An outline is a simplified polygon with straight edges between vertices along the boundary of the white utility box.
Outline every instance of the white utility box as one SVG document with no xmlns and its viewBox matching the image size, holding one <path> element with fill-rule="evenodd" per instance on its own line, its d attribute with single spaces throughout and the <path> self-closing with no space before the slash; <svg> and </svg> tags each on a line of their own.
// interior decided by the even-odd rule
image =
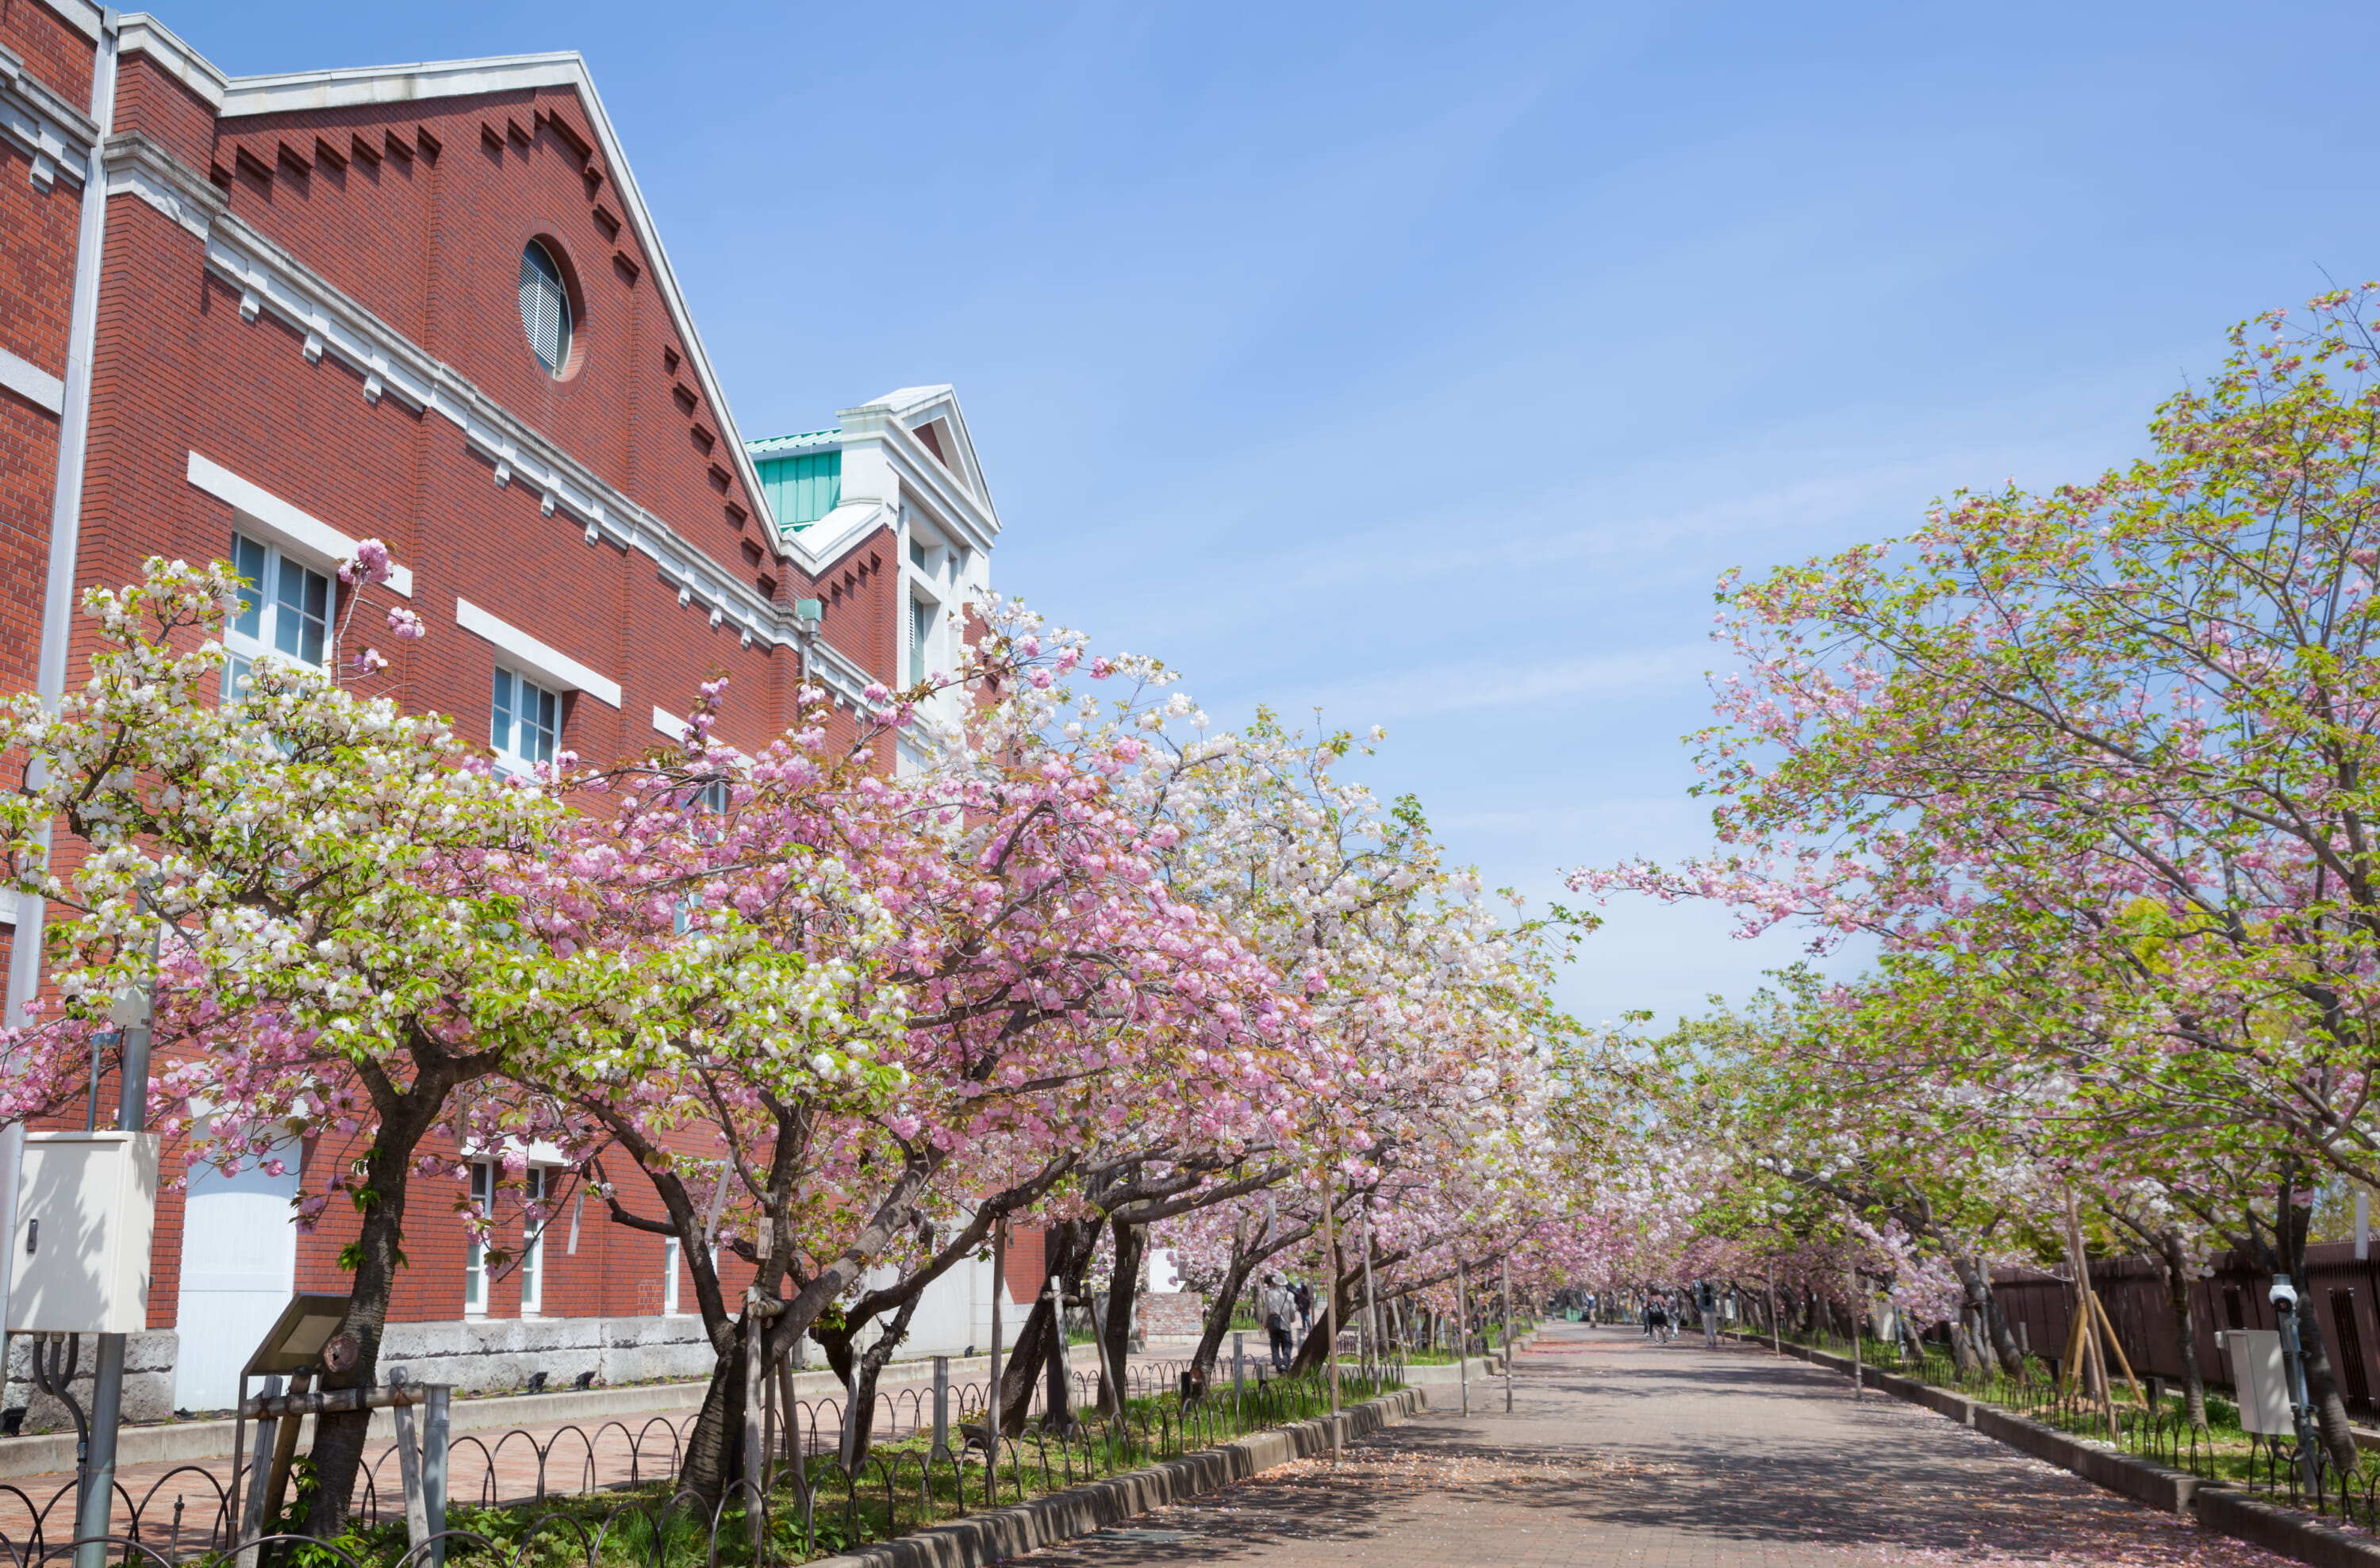
<svg viewBox="0 0 2380 1568">
<path fill-rule="evenodd" d="M 33 1131 L 26 1135 L 15 1228 L 8 1240 L 6 1263 L 11 1272 L 6 1331 L 129 1333 L 146 1330 L 161 1140 L 158 1133 Z"/>
<path fill-rule="evenodd" d="M 2279 1333 L 2276 1330 L 2228 1330 L 2218 1334 L 2218 1344 L 2228 1357 L 2243 1429 L 2252 1433 L 2289 1435 L 2295 1432 Z"/>
</svg>

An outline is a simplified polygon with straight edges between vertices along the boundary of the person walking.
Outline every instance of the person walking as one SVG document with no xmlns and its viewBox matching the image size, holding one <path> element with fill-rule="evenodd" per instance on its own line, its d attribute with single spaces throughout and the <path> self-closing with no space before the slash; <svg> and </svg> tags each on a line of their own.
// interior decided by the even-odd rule
<svg viewBox="0 0 2380 1568">
<path fill-rule="evenodd" d="M 1658 1342 L 1665 1338 L 1668 1326 L 1668 1314 L 1666 1305 L 1661 1297 L 1657 1295 L 1649 1297 L 1645 1314 L 1645 1334 L 1647 1338 Z"/>
<path fill-rule="evenodd" d="M 1287 1371 L 1292 1360 L 1291 1325 L 1295 1310 L 1294 1301 L 1289 1291 L 1282 1286 L 1278 1273 L 1267 1272 L 1258 1302 L 1259 1318 L 1268 1333 L 1271 1359 L 1276 1371 Z"/>
<path fill-rule="evenodd" d="M 1298 1341 L 1301 1345 L 1311 1332 L 1314 1295 L 1309 1282 L 1301 1279 L 1291 1287 L 1299 1319 Z"/>
<path fill-rule="evenodd" d="M 1705 1335 L 1706 1348 L 1715 1350 L 1718 1346 L 1718 1301 L 1716 1288 L 1710 1280 L 1705 1279 L 1699 1285 L 1697 1302 Z"/>
</svg>

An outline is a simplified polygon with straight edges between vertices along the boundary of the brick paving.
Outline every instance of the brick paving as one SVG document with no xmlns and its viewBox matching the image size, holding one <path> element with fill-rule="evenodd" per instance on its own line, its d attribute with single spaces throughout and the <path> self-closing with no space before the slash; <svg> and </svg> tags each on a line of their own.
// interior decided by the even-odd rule
<svg viewBox="0 0 2380 1568">
<path fill-rule="evenodd" d="M 1698 1337 L 1653 1347 L 1631 1330 L 1557 1325 L 1519 1357 L 1515 1412 L 1504 1415 L 1500 1387 L 1474 1388 L 1474 1417 L 1449 1413 L 1450 1389 L 1424 1417 L 1354 1445 L 1343 1464 L 1314 1458 L 1019 1561 L 1124 1567 L 1192 1562 L 1446 1568 L 1485 1563 L 1613 1568 L 1864 1568 L 1871 1564 L 2137 1564 L 2151 1568 L 2276 1568 L 2289 1561 L 2131 1503 L 1931 1413 L 1872 1393 L 1854 1402 L 1847 1379 L 1744 1345 L 1705 1351 Z"/>
</svg>

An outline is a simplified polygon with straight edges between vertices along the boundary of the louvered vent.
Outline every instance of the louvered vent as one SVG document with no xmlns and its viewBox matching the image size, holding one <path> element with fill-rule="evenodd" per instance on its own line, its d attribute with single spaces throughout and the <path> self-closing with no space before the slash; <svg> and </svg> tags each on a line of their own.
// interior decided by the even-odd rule
<svg viewBox="0 0 2380 1568">
<path fill-rule="evenodd" d="M 532 241 L 523 248 L 520 270 L 520 306 L 523 327 L 531 348 L 549 374 L 559 376 L 567 361 L 571 339 L 571 325 L 567 296 L 558 266 L 541 245 Z"/>
</svg>

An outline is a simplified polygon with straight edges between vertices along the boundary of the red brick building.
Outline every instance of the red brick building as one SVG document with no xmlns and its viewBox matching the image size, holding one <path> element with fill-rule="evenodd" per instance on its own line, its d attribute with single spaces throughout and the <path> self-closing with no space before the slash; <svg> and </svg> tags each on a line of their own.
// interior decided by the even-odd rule
<svg viewBox="0 0 2380 1568">
<path fill-rule="evenodd" d="M 225 638 L 237 657 L 337 658 L 338 561 L 368 536 L 385 541 L 399 570 L 357 609 L 358 628 L 408 605 L 430 627 L 418 644 L 373 636 L 405 700 L 486 735 L 499 760 L 632 755 L 672 731 L 698 681 L 733 677 L 722 736 L 750 745 L 784 728 L 805 674 L 844 697 L 950 662 L 964 601 L 983 589 L 998 525 L 956 399 L 947 387 L 911 388 L 844 412 L 837 428 L 747 444 L 739 432 L 606 112 L 576 54 L 228 78 L 156 20 L 69 0 L 0 0 L 0 691 L 60 693 L 91 650 L 79 591 L 136 578 L 147 555 L 230 559 L 261 590 Z M 552 1227 L 536 1265 L 486 1278 L 432 1186 L 419 1191 L 386 1359 L 473 1387 L 507 1384 L 523 1367 L 620 1381 L 677 1369 L 692 1333 L 670 1313 L 682 1281 L 662 1242 L 586 1217 Z M 227 1403 L 232 1372 L 290 1287 L 345 1289 L 335 1227 L 294 1238 L 286 1205 L 297 1174 L 205 1179 L 162 1203 L 147 1342 L 132 1348 L 131 1413 Z M 38 910 L 0 904 L 11 1017 L 38 985 Z"/>
</svg>

